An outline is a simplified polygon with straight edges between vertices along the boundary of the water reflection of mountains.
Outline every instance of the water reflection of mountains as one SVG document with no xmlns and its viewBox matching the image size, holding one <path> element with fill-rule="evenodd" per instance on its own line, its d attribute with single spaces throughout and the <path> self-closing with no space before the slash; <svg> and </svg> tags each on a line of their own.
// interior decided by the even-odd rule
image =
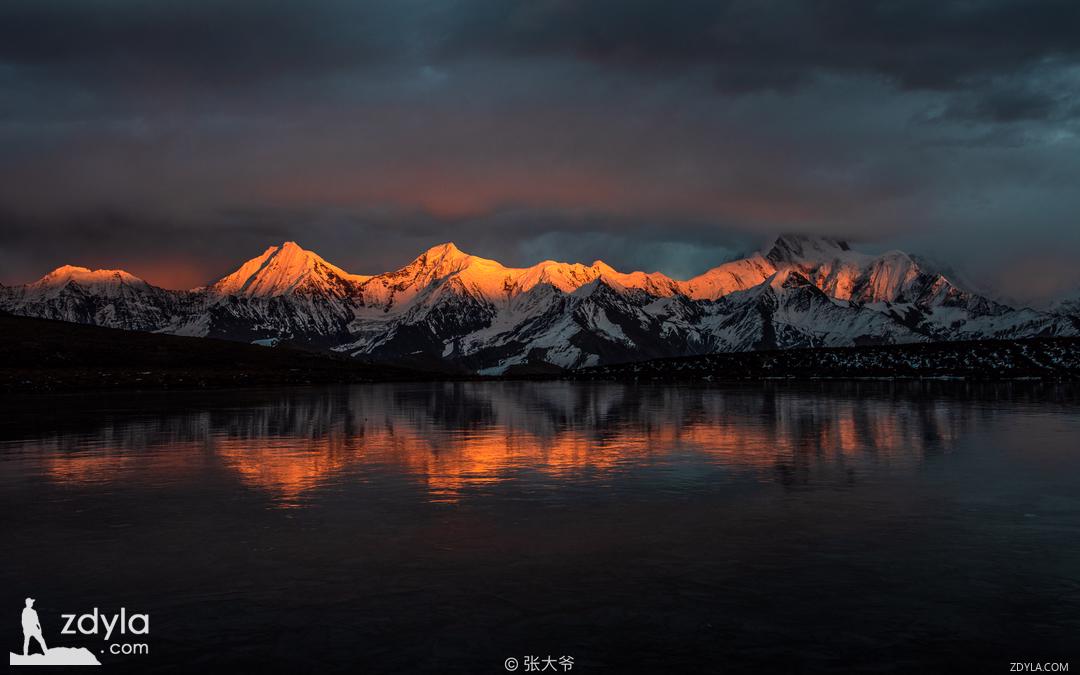
<svg viewBox="0 0 1080 675">
<path fill-rule="evenodd" d="M 403 475 L 418 481 L 433 500 L 454 500 L 469 492 L 519 484 L 599 483 L 628 476 L 663 474 L 674 465 L 699 464 L 713 481 L 727 472 L 748 472 L 791 487 L 821 482 L 850 485 L 869 471 L 910 469 L 934 454 L 950 450 L 958 438 L 997 409 L 985 403 L 1074 404 L 1074 389 L 1044 385 L 926 385 L 838 384 L 710 388 L 526 382 L 461 382 L 266 392 L 224 393 L 190 399 L 184 396 L 66 400 L 62 412 L 33 409 L 4 425 L 5 452 L 41 462 L 42 473 L 56 482 L 79 484 L 130 480 L 144 484 L 167 484 L 217 467 L 282 504 L 299 504 L 320 486 L 358 484 L 378 475 Z"/>
</svg>

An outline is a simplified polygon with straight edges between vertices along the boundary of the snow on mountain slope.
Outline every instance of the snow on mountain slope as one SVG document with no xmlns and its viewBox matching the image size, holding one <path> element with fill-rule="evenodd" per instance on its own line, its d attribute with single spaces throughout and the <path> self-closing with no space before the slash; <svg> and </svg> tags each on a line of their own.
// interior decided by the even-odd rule
<svg viewBox="0 0 1080 675">
<path fill-rule="evenodd" d="M 186 292 L 173 292 L 155 287 L 127 272 L 120 270 L 91 270 L 87 268 L 65 265 L 54 270 L 37 281 L 21 286 L 0 288 L 0 308 L 19 315 L 136 330 L 154 330 L 168 323 L 172 316 L 183 313 L 190 299 Z"/>
<path fill-rule="evenodd" d="M 943 274 L 901 251 L 891 251 L 875 256 L 853 251 L 847 243 L 833 239 L 809 237 L 804 235 L 782 235 L 775 240 L 764 256 L 778 268 L 792 268 L 798 270 L 816 286 L 832 298 L 861 303 L 912 303 L 921 307 L 970 305 L 969 309 L 985 312 L 995 311 L 993 302 L 962 290 Z"/>
<path fill-rule="evenodd" d="M 1080 323 L 1080 289 L 1079 289 L 1063 295 L 1056 299 L 1050 306 L 1050 311 L 1055 314 L 1073 317 L 1076 322 Z"/>
<path fill-rule="evenodd" d="M 28 295 L 33 294 L 40 298 L 58 296 L 67 285 L 73 282 L 86 289 L 101 295 L 115 296 L 123 294 L 125 287 L 149 288 L 149 284 L 137 277 L 123 270 L 92 270 L 82 267 L 65 265 L 50 272 L 37 281 L 25 286 Z"/>
<path fill-rule="evenodd" d="M 689 297 L 698 300 L 715 300 L 732 292 L 744 290 L 762 284 L 778 270 L 771 260 L 759 254 L 749 258 L 729 262 L 714 268 L 694 278 L 679 284 L 680 290 Z"/>
<path fill-rule="evenodd" d="M 867 303 L 903 301 L 907 298 L 916 302 L 933 302 L 935 298 L 953 288 L 950 282 L 941 275 L 924 271 L 911 257 L 901 251 L 890 251 L 877 257 L 853 251 L 847 243 L 835 239 L 810 237 L 803 235 L 782 235 L 775 240 L 764 256 L 778 268 L 794 268 L 829 296 L 839 300 Z"/>
<path fill-rule="evenodd" d="M 478 368 L 493 368 L 492 363 L 508 366 L 539 358 L 557 365 L 573 365 L 589 356 L 567 341 L 583 331 L 594 333 L 599 340 L 619 342 L 618 331 L 601 313 L 587 314 L 588 309 L 577 309 L 589 294 L 580 292 L 599 282 L 616 294 L 634 294 L 641 305 L 678 294 L 678 284 L 660 273 L 620 273 L 599 260 L 590 265 L 545 261 L 527 268 L 510 268 L 492 260 L 468 255 L 449 242 L 432 248 L 398 271 L 373 277 L 361 289 L 363 305 L 349 328 L 355 339 L 342 346 L 342 351 L 377 358 L 402 358 L 425 353 L 476 364 Z"/>
<path fill-rule="evenodd" d="M 15 313 L 118 327 L 249 341 L 275 339 L 300 341 L 371 359 L 447 365 L 477 372 L 499 373 L 515 367 L 544 365 L 568 368 L 649 358 L 754 349 L 1079 334 L 1080 320 L 1064 314 L 1015 309 L 965 289 L 923 260 L 895 250 L 878 256 L 857 252 L 840 240 L 784 234 L 759 254 L 720 265 L 685 282 L 657 273 L 619 272 L 600 260 L 588 264 L 545 261 L 519 269 L 465 253 L 451 243 L 435 245 L 398 270 L 372 276 L 353 275 L 292 242 L 270 247 L 209 287 L 185 291 L 165 291 L 124 272 L 63 267 L 26 286 L 0 287 L 0 308 Z"/>
<path fill-rule="evenodd" d="M 445 243 L 427 250 L 406 266 L 396 271 L 371 277 L 363 285 L 362 296 L 366 306 L 387 311 L 400 311 L 426 289 L 456 279 L 452 285 L 476 298 L 492 304 L 505 303 L 540 286 L 550 286 L 564 293 L 569 293 L 600 278 L 623 288 L 644 290 L 658 296 L 669 296 L 679 292 L 678 283 L 659 273 L 621 273 L 599 260 L 590 265 L 544 261 L 528 268 L 509 268 L 496 261 L 470 255 L 461 251 L 452 243 Z"/>
<path fill-rule="evenodd" d="M 469 255 L 462 252 L 452 243 L 446 243 L 427 250 L 407 265 L 393 272 L 373 276 L 362 285 L 360 295 L 365 306 L 387 312 L 403 308 L 423 290 L 474 263 L 484 267 L 495 269 L 502 267 L 498 263 Z"/>
<path fill-rule="evenodd" d="M 888 278 L 905 274 L 902 270 L 892 268 L 903 261 L 891 260 L 878 262 L 868 255 L 852 251 L 846 242 L 828 238 L 799 235 L 780 235 L 764 254 L 765 258 L 778 268 L 795 268 L 816 286 L 831 297 L 841 300 L 867 300 L 866 295 L 865 289 L 887 291 Z M 887 278 L 882 281 L 873 275 L 872 268 Z M 893 299 L 875 296 L 873 301 Z"/>
<path fill-rule="evenodd" d="M 834 299 L 849 302 L 880 313 L 922 335 L 939 340 L 1048 336 L 1076 334 L 1076 327 L 1053 316 L 1028 309 L 1015 309 L 960 287 L 944 274 L 920 259 L 900 251 L 892 251 L 876 256 L 855 252 L 843 241 L 799 235 L 781 235 L 775 241 L 764 256 L 780 268 L 792 268 L 803 274 L 817 287 Z"/>
<path fill-rule="evenodd" d="M 362 287 L 371 277 L 349 273 L 289 240 L 278 246 L 271 246 L 259 256 L 251 259 L 201 292 L 201 311 L 190 319 L 164 328 L 169 332 L 251 341 L 281 338 L 303 341 L 326 347 L 336 346 L 348 339 L 348 325 L 355 317 Z"/>
<path fill-rule="evenodd" d="M 758 349 L 869 344 L 884 344 L 921 341 L 927 338 L 885 316 L 830 297 L 800 272 L 790 267 L 774 274 L 762 284 L 743 291 L 736 291 L 722 298 L 702 324 L 715 343 L 710 351 L 741 351 Z"/>
<path fill-rule="evenodd" d="M 211 294 L 267 298 L 293 293 L 323 293 L 337 297 L 348 297 L 354 295 L 357 285 L 372 278 L 368 276 L 350 274 L 326 261 L 315 253 L 303 249 L 294 242 L 289 241 L 279 246 L 271 246 L 261 255 L 246 262 L 234 272 L 217 281 L 208 289 Z"/>
</svg>

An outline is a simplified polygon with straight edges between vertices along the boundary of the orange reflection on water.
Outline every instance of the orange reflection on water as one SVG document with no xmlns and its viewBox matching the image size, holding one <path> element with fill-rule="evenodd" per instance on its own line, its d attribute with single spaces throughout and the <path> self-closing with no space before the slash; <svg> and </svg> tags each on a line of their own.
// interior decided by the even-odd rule
<svg viewBox="0 0 1080 675">
<path fill-rule="evenodd" d="M 360 458 L 359 452 L 338 435 L 321 439 L 300 439 L 289 437 L 273 437 L 254 440 L 228 438 L 216 439 L 213 445 L 217 456 L 240 477 L 243 482 L 272 493 L 282 506 L 297 506 L 304 493 L 315 488 Z"/>
<path fill-rule="evenodd" d="M 477 433 L 447 435 L 438 444 L 419 436 L 396 434 L 392 445 L 393 458 L 402 469 L 424 480 L 432 496 L 438 501 L 454 501 L 465 491 L 509 479 L 515 472 L 532 471 L 557 478 L 587 471 L 606 472 L 612 470 L 630 449 L 600 443 L 580 432 L 569 431 L 553 436 L 539 436 L 511 428 L 498 427 Z"/>
<path fill-rule="evenodd" d="M 62 483 L 87 483 L 106 482 L 117 479 L 134 466 L 135 458 L 127 454 L 75 454 L 54 456 L 45 460 L 44 472 L 51 480 Z"/>
<path fill-rule="evenodd" d="M 433 501 L 452 502 L 471 492 L 509 481 L 544 478 L 548 483 L 580 479 L 599 484 L 629 470 L 691 456 L 720 467 L 758 472 L 763 480 L 775 480 L 778 468 L 802 481 L 865 461 L 901 466 L 920 463 L 930 442 L 950 443 L 960 434 L 957 417 L 910 401 L 744 395 L 740 397 L 683 393 L 642 400 L 639 393 L 620 387 L 593 391 L 586 397 L 537 396 L 537 392 L 578 394 L 576 389 L 450 388 L 412 399 L 393 390 L 371 389 L 354 398 L 299 399 L 215 418 L 206 414 L 179 416 L 150 425 L 103 429 L 95 443 L 84 438 L 35 442 L 46 474 L 56 482 L 72 484 L 123 480 L 160 485 L 214 467 L 232 474 L 244 484 L 271 495 L 279 506 L 299 506 L 315 489 L 385 472 L 413 477 Z"/>
<path fill-rule="evenodd" d="M 77 484 L 104 483 L 133 479 L 144 480 L 148 476 L 158 476 L 160 480 L 153 483 L 170 482 L 180 477 L 194 472 L 198 455 L 190 444 L 183 443 L 167 448 L 153 448 L 133 449 L 122 444 L 110 445 L 96 445 L 91 449 L 72 449 L 69 444 L 54 440 L 37 445 L 36 449 L 43 453 L 42 473 L 55 482 Z"/>
</svg>

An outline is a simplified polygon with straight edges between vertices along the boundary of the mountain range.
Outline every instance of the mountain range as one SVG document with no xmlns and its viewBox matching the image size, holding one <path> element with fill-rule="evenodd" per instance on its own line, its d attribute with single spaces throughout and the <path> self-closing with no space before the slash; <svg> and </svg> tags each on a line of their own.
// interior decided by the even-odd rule
<svg viewBox="0 0 1080 675">
<path fill-rule="evenodd" d="M 1068 302 L 1050 311 L 1014 307 L 962 287 L 927 261 L 897 250 L 878 255 L 857 252 L 843 241 L 824 237 L 782 235 L 760 252 L 718 266 L 689 280 L 677 280 L 660 273 L 619 272 L 598 259 L 590 265 L 547 261 L 519 269 L 465 253 L 450 242 L 430 248 L 399 270 L 370 276 L 349 273 L 291 241 L 272 246 L 211 285 L 184 291 L 165 290 L 123 271 L 64 266 L 29 284 L 0 288 L 0 308 L 8 313 L 118 328 L 270 344 L 280 341 L 328 349 L 371 361 L 434 366 L 484 374 L 577 368 L 661 357 L 771 349 L 1080 335 L 1080 311 Z"/>
</svg>

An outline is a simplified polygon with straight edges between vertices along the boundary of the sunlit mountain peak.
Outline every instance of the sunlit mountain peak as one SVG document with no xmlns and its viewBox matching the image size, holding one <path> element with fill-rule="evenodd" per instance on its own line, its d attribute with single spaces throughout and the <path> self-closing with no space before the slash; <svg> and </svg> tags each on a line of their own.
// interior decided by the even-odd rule
<svg viewBox="0 0 1080 675">
<path fill-rule="evenodd" d="M 433 246 L 426 251 L 424 254 L 432 257 L 439 256 L 443 257 L 447 256 L 454 257 L 468 257 L 468 254 L 463 252 L 452 242 L 445 242 L 440 244 Z"/>
<path fill-rule="evenodd" d="M 236 295 L 252 297 L 269 297 L 278 296 L 301 288 L 310 287 L 325 290 L 368 280 L 368 276 L 351 274 L 330 263 L 314 252 L 304 249 L 291 240 L 278 245 L 269 247 L 260 255 L 245 262 L 237 270 L 221 279 L 211 286 L 210 291 L 220 295 Z"/>
<path fill-rule="evenodd" d="M 145 284 L 143 280 L 123 270 L 111 269 L 100 269 L 94 270 L 84 267 L 69 265 L 63 265 L 50 272 L 33 284 L 38 287 L 52 287 L 63 286 L 73 281 L 81 285 L 91 285 L 132 283 Z"/>
<path fill-rule="evenodd" d="M 467 253 L 458 248 L 453 242 L 446 242 L 432 247 L 420 254 L 410 265 L 427 268 L 443 268 L 452 267 L 457 269 L 474 262 L 492 263 L 499 264 L 494 261 L 478 257 Z"/>
</svg>

